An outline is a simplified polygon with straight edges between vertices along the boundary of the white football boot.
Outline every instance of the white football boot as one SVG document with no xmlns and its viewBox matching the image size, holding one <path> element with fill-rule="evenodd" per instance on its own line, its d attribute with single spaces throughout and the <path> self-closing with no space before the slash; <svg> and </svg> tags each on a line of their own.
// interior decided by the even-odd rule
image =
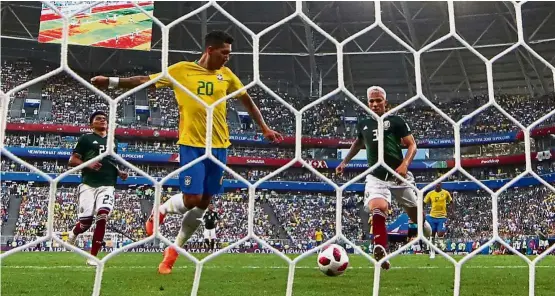
<svg viewBox="0 0 555 296">
<path fill-rule="evenodd" d="M 91 259 L 87 259 L 86 264 L 86 265 L 95 267 L 98 266 L 97 262 Z"/>
</svg>

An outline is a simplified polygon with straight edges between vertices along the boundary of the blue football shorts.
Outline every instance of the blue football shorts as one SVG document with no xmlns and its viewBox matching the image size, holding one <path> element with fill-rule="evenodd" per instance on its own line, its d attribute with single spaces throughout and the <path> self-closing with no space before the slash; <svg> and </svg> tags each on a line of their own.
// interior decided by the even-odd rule
<svg viewBox="0 0 555 296">
<path fill-rule="evenodd" d="M 204 194 L 213 195 L 223 193 L 223 175 L 224 169 L 209 159 L 206 159 L 179 173 L 179 182 L 182 193 L 191 195 Z M 205 148 L 187 146 L 183 145 L 179 145 L 180 162 L 180 166 L 184 166 L 205 154 Z M 224 164 L 227 163 L 227 148 L 212 148 L 212 153 L 218 160 Z"/>
<path fill-rule="evenodd" d="M 433 232 L 442 233 L 446 232 L 445 231 L 445 223 L 447 219 L 448 218 L 437 218 L 431 217 L 429 214 L 428 216 L 427 214 L 426 219 L 430 224 Z"/>
</svg>

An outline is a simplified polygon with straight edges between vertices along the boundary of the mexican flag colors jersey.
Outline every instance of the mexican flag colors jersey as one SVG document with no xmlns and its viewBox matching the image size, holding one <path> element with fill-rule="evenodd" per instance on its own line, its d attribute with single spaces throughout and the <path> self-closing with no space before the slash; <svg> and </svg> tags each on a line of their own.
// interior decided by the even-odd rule
<svg viewBox="0 0 555 296">
<path fill-rule="evenodd" d="M 384 119 L 384 160 L 386 164 L 394 170 L 403 162 L 403 156 L 401 143 L 401 139 L 411 134 L 410 126 L 400 117 L 396 115 L 390 115 Z M 371 166 L 378 162 L 378 147 L 379 143 L 378 130 L 378 123 L 375 119 L 370 117 L 359 121 L 357 124 L 358 137 L 365 144 L 367 157 L 368 165 Z M 378 166 L 371 174 L 380 179 L 386 181 L 395 177 L 384 168 Z"/>
<path fill-rule="evenodd" d="M 117 181 L 118 174 L 118 170 L 116 166 L 117 162 L 110 156 L 105 156 L 100 162 L 103 166 L 97 171 L 93 170 L 87 167 L 82 169 L 82 183 L 92 187 L 109 186 L 115 186 Z M 73 151 L 73 153 L 79 154 L 84 162 L 89 160 L 97 156 L 105 151 L 107 147 L 107 136 L 103 137 L 95 133 L 89 133 L 81 136 Z M 114 146 L 114 151 L 117 152 L 117 140 Z"/>
</svg>

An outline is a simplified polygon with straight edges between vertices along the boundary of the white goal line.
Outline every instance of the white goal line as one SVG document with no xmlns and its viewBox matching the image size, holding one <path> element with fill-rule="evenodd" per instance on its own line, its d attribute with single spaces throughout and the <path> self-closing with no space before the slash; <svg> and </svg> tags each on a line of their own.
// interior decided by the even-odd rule
<svg viewBox="0 0 555 296">
<path fill-rule="evenodd" d="M 32 266 L 9 265 L 5 266 L 2 266 L 2 269 L 27 269 L 42 270 L 65 269 L 74 270 L 94 270 L 95 267 L 74 265 L 46 266 Z M 285 269 L 283 270 L 289 269 L 289 266 L 275 266 L 253 265 L 244 266 L 228 265 L 205 265 L 202 269 Z M 525 265 L 471 265 L 465 266 L 462 269 L 529 269 L 529 266 Z M 392 266 L 390 270 L 397 270 L 414 269 L 418 270 L 427 269 L 450 269 L 454 270 L 455 266 L 416 266 Z M 123 269 L 127 270 L 138 269 L 147 269 L 156 270 L 158 266 L 129 265 L 127 266 L 106 266 L 106 269 Z M 359 269 L 370 270 L 375 268 L 371 266 L 349 266 L 348 269 L 355 270 Z M 194 269 L 197 267 L 192 265 L 187 265 L 183 266 L 175 266 L 174 269 Z M 311 269 L 318 270 L 318 266 L 296 266 L 295 269 Z M 555 265 L 540 265 L 535 268 L 548 269 L 555 269 Z"/>
</svg>

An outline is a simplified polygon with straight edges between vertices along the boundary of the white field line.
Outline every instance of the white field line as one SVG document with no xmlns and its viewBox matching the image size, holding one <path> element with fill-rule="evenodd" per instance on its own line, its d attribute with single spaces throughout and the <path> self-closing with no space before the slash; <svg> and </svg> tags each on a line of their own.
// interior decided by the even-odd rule
<svg viewBox="0 0 555 296">
<path fill-rule="evenodd" d="M 65 265 L 57 266 L 30 266 L 8 265 L 6 266 L 2 266 L 1 269 L 24 269 L 47 270 L 59 269 L 80 270 L 92 270 L 96 267 L 88 266 Z M 288 266 L 247 266 L 225 265 L 226 266 L 219 265 L 211 266 L 203 266 L 203 269 L 288 269 Z M 473 265 L 471 266 L 463 266 L 463 269 L 528 269 L 529 265 L 493 265 L 479 266 Z M 392 266 L 391 269 L 395 270 L 408 269 L 454 269 L 454 266 Z M 158 265 L 146 266 L 113 266 L 107 265 L 106 269 L 149 269 L 156 270 Z M 349 267 L 348 269 L 373 269 L 373 267 L 367 266 L 357 266 L 353 267 Z M 196 266 L 177 266 L 173 269 L 190 269 L 194 270 Z M 298 266 L 295 269 L 318 269 L 318 267 Z M 555 269 L 555 266 L 546 266 L 536 266 L 536 268 L 549 269 Z"/>
</svg>

